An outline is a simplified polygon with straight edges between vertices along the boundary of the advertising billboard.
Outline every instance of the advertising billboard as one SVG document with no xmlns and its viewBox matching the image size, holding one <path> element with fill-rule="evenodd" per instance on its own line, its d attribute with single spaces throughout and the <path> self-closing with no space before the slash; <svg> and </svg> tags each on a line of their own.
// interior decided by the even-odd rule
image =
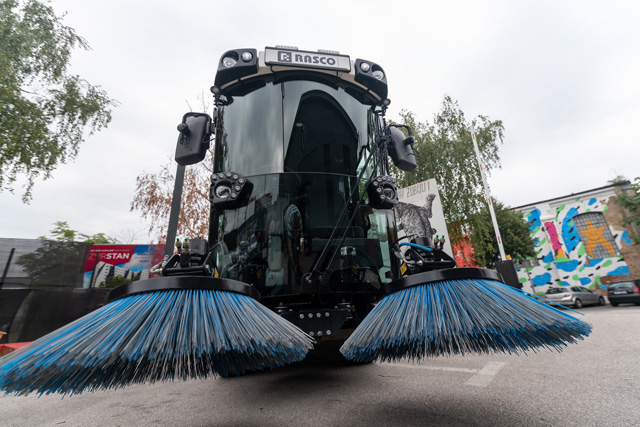
<svg viewBox="0 0 640 427">
<path fill-rule="evenodd" d="M 84 269 L 83 284 L 83 288 L 104 287 L 109 287 L 109 278 L 117 276 L 132 280 L 142 279 L 150 277 L 149 269 L 163 260 L 164 245 L 93 245 L 90 249 Z"/>
</svg>

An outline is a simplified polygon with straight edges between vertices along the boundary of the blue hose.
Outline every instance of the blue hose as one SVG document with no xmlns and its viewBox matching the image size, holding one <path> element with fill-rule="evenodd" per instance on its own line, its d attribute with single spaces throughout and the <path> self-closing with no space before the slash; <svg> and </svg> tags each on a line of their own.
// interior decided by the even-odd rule
<svg viewBox="0 0 640 427">
<path fill-rule="evenodd" d="M 400 243 L 399 246 L 409 246 L 418 249 L 423 250 L 428 252 L 432 252 L 434 250 L 431 248 L 422 246 L 414 243 L 404 242 L 405 243 Z"/>
</svg>

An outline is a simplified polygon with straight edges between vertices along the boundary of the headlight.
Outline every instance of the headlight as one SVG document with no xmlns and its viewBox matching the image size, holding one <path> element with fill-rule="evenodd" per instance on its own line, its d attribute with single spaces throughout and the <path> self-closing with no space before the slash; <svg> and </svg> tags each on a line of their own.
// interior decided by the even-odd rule
<svg viewBox="0 0 640 427">
<path fill-rule="evenodd" d="M 252 184 L 238 173 L 231 172 L 212 174 L 211 182 L 210 201 L 216 210 L 236 209 L 247 202 L 247 197 L 252 191 Z"/>
<path fill-rule="evenodd" d="M 215 79 L 214 85 L 221 89 L 230 83 L 241 78 L 258 73 L 258 54 L 256 49 L 248 49 L 246 48 L 227 51 L 221 57 Z M 231 92 L 229 95 L 233 95 Z"/>
<path fill-rule="evenodd" d="M 386 75 L 381 67 L 377 64 L 371 61 L 365 60 L 358 58 L 355 62 L 355 81 L 368 89 L 372 95 L 378 98 L 374 100 L 374 104 L 381 105 L 386 98 L 388 90 L 387 86 Z"/>
<path fill-rule="evenodd" d="M 226 199 L 230 196 L 231 192 L 231 188 L 225 185 L 221 185 L 215 188 L 215 196 L 221 199 Z"/>
<path fill-rule="evenodd" d="M 236 65 L 237 63 L 237 59 L 230 56 L 226 56 L 228 57 L 223 58 L 222 62 L 225 67 L 230 68 Z"/>
</svg>

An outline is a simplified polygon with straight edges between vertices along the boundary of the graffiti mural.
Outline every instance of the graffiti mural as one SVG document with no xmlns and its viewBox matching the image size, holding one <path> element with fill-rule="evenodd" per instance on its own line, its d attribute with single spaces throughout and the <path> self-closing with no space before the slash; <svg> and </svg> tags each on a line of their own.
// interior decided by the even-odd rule
<svg viewBox="0 0 640 427">
<path fill-rule="evenodd" d="M 554 223 L 552 222 L 545 222 L 544 225 L 548 235 L 553 250 L 556 257 L 564 258 L 566 256 L 563 247 L 561 243 Z"/>
<path fill-rule="evenodd" d="M 604 213 L 608 210 L 607 201 L 616 194 L 614 189 L 601 188 L 594 194 L 588 194 L 582 197 L 566 197 L 519 208 L 528 222 L 531 237 L 535 245 L 536 257 L 528 266 L 518 269 L 518 275 L 521 283 L 531 285 L 537 293 L 543 293 L 549 285 L 562 286 L 581 285 L 593 289 L 597 287 L 606 288 L 605 277 L 630 275 L 629 268 L 619 249 L 624 245 L 630 244 L 631 240 L 627 231 L 610 226 L 606 221 Z"/>
<path fill-rule="evenodd" d="M 576 226 L 583 242 L 585 246 L 585 249 L 590 258 L 599 258 L 612 257 L 617 255 L 618 251 L 612 238 L 611 232 L 607 225 L 602 213 L 588 213 L 575 219 Z"/>
</svg>

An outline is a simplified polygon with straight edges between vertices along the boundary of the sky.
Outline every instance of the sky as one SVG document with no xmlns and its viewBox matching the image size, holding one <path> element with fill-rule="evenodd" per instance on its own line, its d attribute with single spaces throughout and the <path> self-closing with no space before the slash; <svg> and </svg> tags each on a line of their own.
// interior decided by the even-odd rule
<svg viewBox="0 0 640 427">
<path fill-rule="evenodd" d="M 198 110 L 201 96 L 209 97 L 219 59 L 228 49 L 288 45 L 305 50 L 328 49 L 379 63 L 388 76 L 390 105 L 387 118 L 398 119 L 400 110 L 411 110 L 419 121 L 431 120 L 440 109 L 445 93 L 457 101 L 468 120 L 479 115 L 503 121 L 506 136 L 500 148 L 501 169 L 492 171 L 488 179 L 493 197 L 513 207 L 605 186 L 618 174 L 630 179 L 640 176 L 640 24 L 640 2 L 628 1 L 385 1 L 224 1 L 54 0 L 50 3 L 58 14 L 66 13 L 64 22 L 87 40 L 92 50 L 74 52 L 69 71 L 100 87 L 120 103 L 108 128 L 86 138 L 76 159 L 58 167 L 50 179 L 36 182 L 31 203 L 23 204 L 20 184 L 13 193 L 0 192 L 0 237 L 33 238 L 48 234 L 56 221 L 67 221 L 71 228 L 85 234 L 105 233 L 127 243 L 149 243 L 148 222 L 130 208 L 139 174 L 157 172 L 172 161 L 178 133 L 176 127 L 185 112 Z"/>
</svg>

